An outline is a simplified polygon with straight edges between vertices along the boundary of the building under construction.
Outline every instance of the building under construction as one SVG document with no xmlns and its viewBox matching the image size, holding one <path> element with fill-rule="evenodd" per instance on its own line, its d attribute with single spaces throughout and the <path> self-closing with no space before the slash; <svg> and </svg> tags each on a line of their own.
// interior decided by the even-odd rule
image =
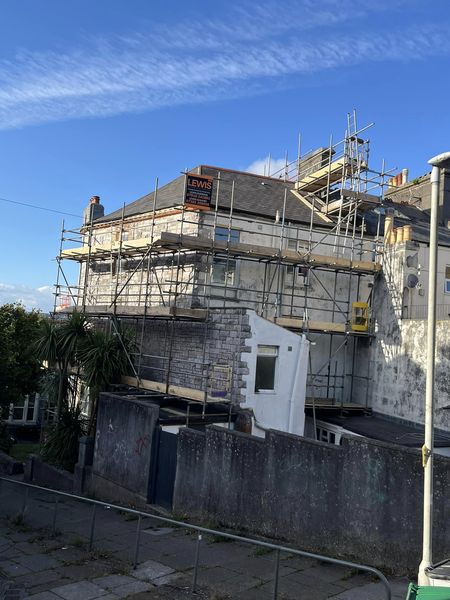
<svg viewBox="0 0 450 600">
<path fill-rule="evenodd" d="M 303 435 L 306 413 L 316 418 L 317 411 L 364 413 L 368 408 L 368 383 L 371 377 L 368 347 L 373 343 L 371 308 L 374 282 L 382 269 L 383 236 L 380 227 L 381 204 L 389 176 L 383 167 L 377 172 L 369 164 L 370 146 L 364 135 L 368 127 L 358 129 L 355 115 L 349 115 L 345 138 L 298 157 L 278 172 L 264 176 L 204 165 L 190 169 L 165 185 L 156 184 L 153 192 L 106 216 L 98 197 L 92 198 L 80 230 L 62 229 L 55 309 L 63 313 L 76 309 L 114 326 L 119 318 L 135 331 L 137 352 L 129 357 L 130 371 L 123 383 L 163 395 L 181 397 L 203 417 L 215 406 L 241 409 L 246 430 L 260 435 L 269 427 Z M 68 281 L 66 261 L 79 262 L 78 282 Z"/>
</svg>

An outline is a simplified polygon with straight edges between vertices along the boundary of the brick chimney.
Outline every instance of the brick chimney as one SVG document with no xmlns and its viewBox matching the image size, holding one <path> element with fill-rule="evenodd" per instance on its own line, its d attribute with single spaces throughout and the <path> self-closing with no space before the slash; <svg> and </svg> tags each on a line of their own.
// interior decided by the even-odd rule
<svg viewBox="0 0 450 600">
<path fill-rule="evenodd" d="M 104 206 L 100 202 L 100 196 L 92 196 L 87 207 L 83 210 L 83 224 L 86 225 L 99 218 L 104 216 Z"/>
</svg>

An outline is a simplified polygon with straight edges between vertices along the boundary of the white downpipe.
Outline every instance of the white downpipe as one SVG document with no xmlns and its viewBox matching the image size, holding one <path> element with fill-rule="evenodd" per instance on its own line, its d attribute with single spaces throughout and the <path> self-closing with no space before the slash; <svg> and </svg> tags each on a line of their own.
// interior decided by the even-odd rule
<svg viewBox="0 0 450 600">
<path fill-rule="evenodd" d="M 295 364 L 296 364 L 295 376 L 294 376 L 291 389 L 289 405 L 289 414 L 288 418 L 287 431 L 292 434 L 295 406 L 295 396 L 298 385 L 300 374 L 302 370 L 300 363 L 300 359 L 303 353 L 304 343 L 307 348 L 309 353 L 309 342 L 307 342 L 304 336 L 300 336 L 300 340 L 297 347 L 296 358 Z"/>
<path fill-rule="evenodd" d="M 422 460 L 424 471 L 423 525 L 423 547 L 422 560 L 419 567 L 418 582 L 419 586 L 426 586 L 430 584 L 425 568 L 432 566 L 432 535 L 433 513 L 433 448 L 434 444 L 433 433 L 435 349 L 436 312 L 437 237 L 438 223 L 438 206 L 440 171 L 439 166 L 433 166 L 430 180 L 431 184 L 431 206 L 430 229 L 429 268 L 428 310 L 427 331 L 426 389 L 425 406 L 425 440 L 422 450 Z"/>
</svg>

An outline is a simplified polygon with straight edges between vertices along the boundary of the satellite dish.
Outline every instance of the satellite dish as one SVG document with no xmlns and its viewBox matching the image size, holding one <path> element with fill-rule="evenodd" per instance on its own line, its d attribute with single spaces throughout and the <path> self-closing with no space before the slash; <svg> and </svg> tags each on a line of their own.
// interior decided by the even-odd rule
<svg viewBox="0 0 450 600">
<path fill-rule="evenodd" d="M 406 261 L 406 263 L 407 267 L 412 268 L 418 268 L 418 254 L 416 253 L 417 254 L 407 256 Z"/>
<path fill-rule="evenodd" d="M 407 278 L 407 287 L 413 289 L 411 288 L 415 288 L 418 285 L 419 281 L 417 275 L 413 274 L 409 274 Z"/>
</svg>

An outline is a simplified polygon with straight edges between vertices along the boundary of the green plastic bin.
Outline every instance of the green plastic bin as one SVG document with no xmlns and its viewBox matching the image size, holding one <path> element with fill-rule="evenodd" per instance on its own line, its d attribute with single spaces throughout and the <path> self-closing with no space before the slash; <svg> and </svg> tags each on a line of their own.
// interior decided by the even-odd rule
<svg viewBox="0 0 450 600">
<path fill-rule="evenodd" d="M 440 587 L 422 586 L 418 586 L 414 584 L 410 584 L 406 600 L 450 600 L 450 587 Z"/>
</svg>

